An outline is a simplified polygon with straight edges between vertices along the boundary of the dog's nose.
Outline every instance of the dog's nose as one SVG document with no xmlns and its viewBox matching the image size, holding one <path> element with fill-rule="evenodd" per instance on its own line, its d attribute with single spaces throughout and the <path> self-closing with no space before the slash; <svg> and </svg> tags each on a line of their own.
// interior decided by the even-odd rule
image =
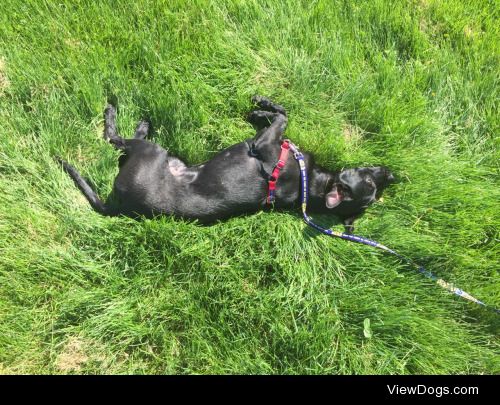
<svg viewBox="0 0 500 405">
<path fill-rule="evenodd" d="M 396 181 L 396 179 L 392 173 L 390 172 L 388 172 L 387 175 L 387 180 L 390 184 L 391 183 Z"/>
</svg>

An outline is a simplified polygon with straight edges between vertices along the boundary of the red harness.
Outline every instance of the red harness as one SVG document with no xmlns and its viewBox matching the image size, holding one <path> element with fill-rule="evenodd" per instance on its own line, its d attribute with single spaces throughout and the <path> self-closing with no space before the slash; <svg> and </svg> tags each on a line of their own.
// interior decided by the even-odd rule
<svg viewBox="0 0 500 405">
<path fill-rule="evenodd" d="M 275 194 L 276 184 L 280 174 L 281 169 L 284 167 L 288 158 L 289 150 L 290 146 L 288 140 L 284 140 L 281 145 L 281 151 L 278 162 L 275 166 L 271 175 L 268 181 L 268 193 L 266 201 L 268 205 L 274 203 L 275 199 Z"/>
</svg>

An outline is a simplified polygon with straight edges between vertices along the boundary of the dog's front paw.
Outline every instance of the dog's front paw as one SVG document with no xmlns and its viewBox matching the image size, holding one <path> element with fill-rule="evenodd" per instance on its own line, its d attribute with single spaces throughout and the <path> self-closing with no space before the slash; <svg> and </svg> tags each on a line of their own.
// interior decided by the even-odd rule
<svg viewBox="0 0 500 405">
<path fill-rule="evenodd" d="M 277 115 L 277 114 L 272 112 L 259 110 L 255 110 L 255 111 L 250 112 L 247 117 L 247 121 L 251 123 L 253 125 L 259 128 L 263 128 L 269 126 Z"/>
<path fill-rule="evenodd" d="M 268 98 L 263 96 L 257 95 L 253 95 L 251 99 L 252 103 L 256 104 L 260 106 L 260 103 L 264 101 L 270 103 L 271 103 L 271 100 Z"/>
<path fill-rule="evenodd" d="M 254 104 L 256 104 L 261 109 L 266 111 L 270 111 L 270 112 L 282 114 L 286 116 L 287 114 L 285 108 L 273 102 L 268 98 L 263 96 L 255 95 L 251 99 Z"/>
<path fill-rule="evenodd" d="M 258 95 L 254 95 L 251 99 L 251 101 L 262 109 L 265 110 L 270 111 L 275 104 L 267 97 L 262 96 Z"/>
</svg>

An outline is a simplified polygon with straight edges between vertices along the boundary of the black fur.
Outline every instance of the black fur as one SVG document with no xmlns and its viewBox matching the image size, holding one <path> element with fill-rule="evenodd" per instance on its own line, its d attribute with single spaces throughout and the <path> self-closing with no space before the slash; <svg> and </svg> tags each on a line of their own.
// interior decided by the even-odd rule
<svg viewBox="0 0 500 405">
<path fill-rule="evenodd" d="M 150 124 L 142 120 L 138 125 L 133 139 L 125 139 L 119 136 L 116 127 L 116 109 L 109 104 L 104 113 L 105 124 L 104 138 L 123 153 L 119 160 L 120 171 L 115 180 L 113 192 L 104 204 L 73 166 L 59 159 L 65 171 L 70 175 L 96 211 L 104 215 L 119 215 L 151 217 L 160 214 L 174 215 L 207 223 L 237 215 L 254 212 L 265 208 L 269 176 L 280 155 L 282 136 L 287 124 L 287 115 L 284 108 L 263 97 L 254 97 L 253 101 L 258 105 L 259 109 L 250 113 L 248 119 L 258 131 L 255 137 L 225 149 L 203 164 L 189 166 L 158 145 L 145 140 Z M 353 231 L 352 222 L 379 196 L 381 192 L 394 178 L 388 169 L 381 167 L 366 167 L 344 170 L 334 174 L 316 165 L 311 154 L 304 153 L 309 179 L 309 196 L 308 211 L 330 213 L 343 219 L 347 231 Z M 300 203 L 300 172 L 297 164 L 291 154 L 277 182 L 275 208 L 289 208 L 298 207 Z"/>
</svg>

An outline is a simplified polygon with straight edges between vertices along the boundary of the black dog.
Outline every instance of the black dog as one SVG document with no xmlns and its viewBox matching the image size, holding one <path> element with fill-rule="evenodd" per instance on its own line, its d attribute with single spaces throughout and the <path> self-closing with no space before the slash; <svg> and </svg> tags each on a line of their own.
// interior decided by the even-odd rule
<svg viewBox="0 0 500 405">
<path fill-rule="evenodd" d="M 123 152 L 119 160 L 119 173 L 115 180 L 113 192 L 104 204 L 73 166 L 59 159 L 65 170 L 73 179 L 96 211 L 104 215 L 151 216 L 159 214 L 169 214 L 206 223 L 242 214 L 255 212 L 266 207 L 269 177 L 280 155 L 282 136 L 287 124 L 287 115 L 285 109 L 266 98 L 257 96 L 252 99 L 261 109 L 250 113 L 248 119 L 258 131 L 255 137 L 227 148 L 203 164 L 188 166 L 158 145 L 145 140 L 150 126 L 143 120 L 138 125 L 133 139 L 124 139 L 118 135 L 115 122 L 117 110 L 109 104 L 104 113 L 105 123 L 104 136 L 113 146 Z M 313 156 L 304 153 L 309 180 L 309 197 L 308 208 L 310 212 L 330 213 L 343 219 L 347 231 L 352 233 L 354 220 L 379 196 L 381 192 L 395 178 L 386 167 L 366 167 L 344 170 L 337 173 L 330 172 L 314 164 Z M 298 165 L 291 156 L 281 172 L 277 185 L 274 207 L 279 208 L 291 208 L 300 205 L 300 174 Z"/>
</svg>

